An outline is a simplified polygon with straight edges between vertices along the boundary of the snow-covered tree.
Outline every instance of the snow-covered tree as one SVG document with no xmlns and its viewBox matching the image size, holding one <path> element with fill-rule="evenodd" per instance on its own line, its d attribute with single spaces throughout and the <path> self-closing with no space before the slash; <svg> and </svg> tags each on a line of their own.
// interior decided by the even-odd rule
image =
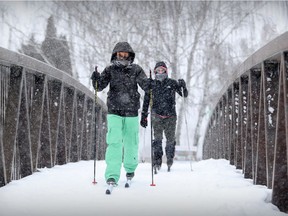
<svg viewBox="0 0 288 216">
<path fill-rule="evenodd" d="M 45 38 L 42 44 L 41 49 L 43 53 L 46 57 L 45 62 L 46 60 L 46 63 L 50 64 L 59 69 L 71 75 L 72 75 L 72 69 L 69 49 L 68 42 L 65 36 L 62 36 L 58 37 L 57 35 L 57 31 L 55 25 L 53 16 L 50 16 L 48 19 L 46 31 Z"/>
</svg>

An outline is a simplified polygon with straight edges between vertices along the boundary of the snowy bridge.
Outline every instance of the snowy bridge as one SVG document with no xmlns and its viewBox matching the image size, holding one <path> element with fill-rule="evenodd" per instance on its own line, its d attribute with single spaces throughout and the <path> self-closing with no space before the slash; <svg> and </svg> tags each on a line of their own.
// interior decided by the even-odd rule
<svg viewBox="0 0 288 216">
<path fill-rule="evenodd" d="M 35 172 L 38 168 L 51 167 L 81 160 L 89 160 L 94 159 L 96 153 L 98 159 L 103 159 L 105 143 L 106 126 L 106 105 L 98 98 L 97 105 L 95 105 L 95 95 L 88 89 L 76 80 L 62 71 L 58 70 L 32 58 L 0 48 L 0 187 L 15 179 L 19 179 Z"/>
<path fill-rule="evenodd" d="M 100 99 L 95 106 L 95 97 L 92 92 L 65 73 L 31 58 L 0 48 L 0 187 L 12 181 L 30 175 L 39 168 L 55 166 L 77 161 L 94 159 L 95 154 L 100 161 L 104 155 L 106 127 L 106 107 Z M 287 32 L 258 51 L 243 63 L 235 73 L 235 78 L 224 87 L 219 97 L 214 103 L 214 111 L 210 119 L 204 143 L 203 158 L 225 158 L 238 169 L 243 170 L 245 178 L 253 179 L 254 184 L 265 185 L 272 190 L 272 203 L 279 207 L 281 211 L 288 212 L 288 168 L 287 163 L 288 147 L 288 113 L 287 86 L 288 34 Z"/>
<path fill-rule="evenodd" d="M 224 87 L 219 97 L 214 104 L 214 111 L 211 117 L 206 133 L 204 145 L 204 159 L 211 158 L 224 158 L 230 161 L 230 165 L 235 165 L 237 169 L 242 169 L 245 178 L 253 179 L 254 184 L 265 185 L 272 190 L 272 203 L 279 207 L 283 212 L 288 212 L 288 31 L 256 52 L 245 61 L 235 72 L 235 79 Z"/>
</svg>

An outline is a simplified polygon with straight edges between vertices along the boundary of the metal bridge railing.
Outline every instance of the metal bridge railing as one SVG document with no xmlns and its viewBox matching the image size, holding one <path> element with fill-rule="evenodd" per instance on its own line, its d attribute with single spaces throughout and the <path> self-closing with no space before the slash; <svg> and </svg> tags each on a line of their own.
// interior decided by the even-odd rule
<svg viewBox="0 0 288 216">
<path fill-rule="evenodd" d="M 222 90 L 220 98 L 215 104 L 214 110 L 207 128 L 204 142 L 203 153 L 203 158 L 226 158 L 238 169 L 243 169 L 244 177 L 253 179 L 254 184 L 265 185 L 272 190 L 272 203 L 276 205 L 282 211 L 288 213 L 288 123 L 288 31 L 259 50 L 246 60 L 236 72 L 235 80 Z"/>
<path fill-rule="evenodd" d="M 95 96 L 92 92 L 76 80 L 64 72 L 24 55 L 0 48 L 0 187 L 8 183 L 12 180 L 21 178 L 30 175 L 39 168 L 46 167 L 51 167 L 81 160 L 87 160 L 94 159 L 95 155 L 99 159 L 103 159 L 105 150 L 106 118 L 107 109 L 105 105 L 99 98 L 95 106 Z"/>
</svg>

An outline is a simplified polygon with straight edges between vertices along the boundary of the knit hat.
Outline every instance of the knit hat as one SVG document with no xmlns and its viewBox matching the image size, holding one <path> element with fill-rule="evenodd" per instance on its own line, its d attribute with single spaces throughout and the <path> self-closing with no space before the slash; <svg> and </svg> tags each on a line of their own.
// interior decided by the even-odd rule
<svg viewBox="0 0 288 216">
<path fill-rule="evenodd" d="M 161 82 L 167 78 L 168 76 L 167 72 L 167 68 L 166 64 L 162 61 L 158 62 L 157 62 L 154 68 L 155 78 L 157 80 L 161 81 Z"/>
<path fill-rule="evenodd" d="M 158 67 L 162 66 L 163 67 L 167 69 L 167 68 L 166 64 L 162 61 L 158 62 L 157 62 L 154 68 L 154 70 Z"/>
</svg>

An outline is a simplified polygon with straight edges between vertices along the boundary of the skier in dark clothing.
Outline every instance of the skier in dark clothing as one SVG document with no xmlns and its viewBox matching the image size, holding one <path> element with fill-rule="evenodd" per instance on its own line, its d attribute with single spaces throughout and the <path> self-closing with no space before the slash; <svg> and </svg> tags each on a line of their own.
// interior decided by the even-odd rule
<svg viewBox="0 0 288 216">
<path fill-rule="evenodd" d="M 152 123 L 154 134 L 154 139 L 152 144 L 153 152 L 153 166 L 156 173 L 161 168 L 162 162 L 163 151 L 162 146 L 163 132 L 165 133 L 166 141 L 165 151 L 167 159 L 168 172 L 170 168 L 172 166 L 175 153 L 175 147 L 176 143 L 175 139 L 175 135 L 177 116 L 176 112 L 175 91 L 182 97 L 182 88 L 184 97 L 188 97 L 188 93 L 185 82 L 182 78 L 177 81 L 168 77 L 167 68 L 166 64 L 163 62 L 157 62 L 154 69 L 155 76 L 155 80 L 151 80 L 152 102 Z M 142 110 L 141 120 L 140 122 L 141 126 L 146 128 L 147 124 L 148 109 L 149 105 L 150 98 L 150 94 L 146 92 L 144 98 Z"/>
<path fill-rule="evenodd" d="M 114 47 L 111 58 L 111 64 L 105 68 L 101 75 L 96 68 L 91 77 L 94 88 L 98 91 L 102 91 L 110 83 L 107 101 L 108 112 L 107 119 L 107 134 L 106 138 L 107 146 L 105 157 L 105 159 L 107 166 L 105 172 L 105 178 L 108 184 L 112 182 L 116 184 L 120 177 L 120 172 L 122 164 L 122 157 L 127 178 L 131 179 L 138 164 L 139 122 L 138 115 L 138 111 L 140 107 L 140 95 L 138 91 L 138 84 L 143 90 L 148 91 L 149 85 L 149 80 L 142 68 L 138 65 L 133 63 L 135 56 L 135 54 L 129 43 L 125 42 L 119 42 Z"/>
</svg>

